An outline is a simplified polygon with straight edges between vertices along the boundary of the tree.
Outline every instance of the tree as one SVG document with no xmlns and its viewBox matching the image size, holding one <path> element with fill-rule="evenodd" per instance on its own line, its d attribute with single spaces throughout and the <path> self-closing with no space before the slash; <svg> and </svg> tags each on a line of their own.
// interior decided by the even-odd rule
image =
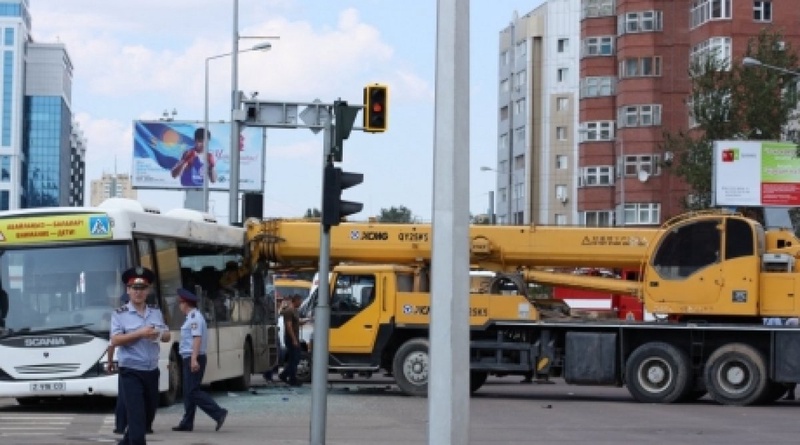
<svg viewBox="0 0 800 445">
<path fill-rule="evenodd" d="M 796 84 L 797 76 L 784 74 L 773 69 L 743 66 L 740 60 L 733 61 L 722 58 L 719 53 L 712 51 L 696 58 L 690 65 L 689 74 L 692 80 L 692 88 L 688 104 L 690 116 L 697 125 L 689 130 L 672 133 L 665 133 L 662 145 L 664 167 L 672 169 L 675 175 L 682 178 L 690 188 L 690 194 L 684 202 L 686 210 L 697 210 L 711 207 L 712 194 L 713 142 L 717 140 L 745 139 L 764 140 L 780 140 L 797 104 Z M 798 62 L 797 54 L 779 31 L 765 29 L 749 40 L 745 56 L 755 58 L 763 63 L 793 71 Z"/>
<path fill-rule="evenodd" d="M 312 208 L 308 208 L 305 213 L 304 218 L 309 219 L 317 218 L 321 218 L 321 213 L 319 209 L 315 208 L 311 209 Z"/>
<path fill-rule="evenodd" d="M 414 222 L 411 210 L 402 205 L 398 207 L 392 207 L 388 209 L 382 208 L 378 217 L 378 222 L 390 223 L 410 223 Z"/>
</svg>

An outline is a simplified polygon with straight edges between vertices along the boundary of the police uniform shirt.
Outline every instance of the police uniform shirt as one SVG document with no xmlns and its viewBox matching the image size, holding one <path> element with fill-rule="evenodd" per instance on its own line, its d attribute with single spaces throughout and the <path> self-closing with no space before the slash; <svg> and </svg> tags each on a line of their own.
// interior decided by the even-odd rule
<svg viewBox="0 0 800 445">
<path fill-rule="evenodd" d="M 118 347 L 116 355 L 119 366 L 144 371 L 157 370 L 160 351 L 159 343 L 146 338 L 142 338 L 131 343 Z M 147 325 L 154 325 L 160 327 L 166 326 L 160 309 L 152 306 L 146 306 L 144 316 L 140 315 L 130 302 L 113 311 L 111 323 L 111 336 L 133 332 Z"/>
<path fill-rule="evenodd" d="M 192 353 L 192 345 L 194 337 L 201 337 L 201 342 L 199 351 L 199 355 L 205 355 L 207 348 L 207 326 L 203 316 L 196 307 L 188 313 L 184 322 L 181 328 L 181 337 L 180 341 L 179 352 L 182 357 L 191 357 Z"/>
</svg>

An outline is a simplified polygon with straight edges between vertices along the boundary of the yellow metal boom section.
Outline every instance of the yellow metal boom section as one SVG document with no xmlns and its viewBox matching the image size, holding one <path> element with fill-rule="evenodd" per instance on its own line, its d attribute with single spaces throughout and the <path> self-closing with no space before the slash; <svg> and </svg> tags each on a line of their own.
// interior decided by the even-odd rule
<svg viewBox="0 0 800 445">
<path fill-rule="evenodd" d="M 638 268 L 645 259 L 648 246 L 661 234 L 661 229 L 539 226 L 494 226 L 472 225 L 470 229 L 470 263 L 481 268 L 494 271 L 514 271 L 521 268 L 542 267 L 575 267 Z M 330 228 L 331 246 L 330 255 L 332 263 L 345 262 L 410 264 L 431 262 L 432 226 L 427 224 L 344 223 Z M 284 266 L 303 266 L 316 264 L 319 254 L 320 226 L 318 222 L 274 219 L 262 221 L 250 220 L 247 224 L 248 238 L 254 258 L 279 263 Z"/>
</svg>

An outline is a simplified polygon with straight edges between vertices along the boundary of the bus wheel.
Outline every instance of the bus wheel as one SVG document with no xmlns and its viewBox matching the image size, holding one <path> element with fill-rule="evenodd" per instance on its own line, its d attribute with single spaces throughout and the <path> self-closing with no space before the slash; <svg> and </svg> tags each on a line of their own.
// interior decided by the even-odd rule
<svg viewBox="0 0 800 445">
<path fill-rule="evenodd" d="M 470 371 L 470 392 L 473 393 L 480 389 L 485 383 L 488 377 L 488 372 L 482 371 Z"/>
<path fill-rule="evenodd" d="M 170 406 L 176 403 L 181 393 L 182 387 L 182 371 L 181 360 L 176 350 L 173 349 L 170 353 L 167 369 L 168 373 L 168 387 L 166 391 L 160 394 L 159 401 L 159 405 L 163 407 Z"/>
<path fill-rule="evenodd" d="M 429 377 L 429 369 L 430 365 L 429 356 L 429 343 L 427 339 L 419 338 L 415 338 L 409 340 L 398 349 L 393 360 L 393 372 L 398 387 L 405 393 L 409 395 L 422 397 L 427 395 L 427 388 Z"/>
<path fill-rule="evenodd" d="M 767 377 L 765 361 L 761 353 L 751 346 L 741 343 L 731 343 L 720 347 L 710 355 L 706 364 L 704 374 L 707 388 L 710 395 L 714 400 L 722 404 L 743 406 L 758 403 L 768 397 L 771 388 Z"/>
<path fill-rule="evenodd" d="M 306 351 L 301 351 L 299 361 L 297 367 L 296 375 L 299 382 L 303 383 L 307 383 L 311 382 L 312 378 L 312 362 L 310 353 Z"/>
<path fill-rule="evenodd" d="M 242 375 L 231 380 L 230 388 L 234 391 L 245 391 L 249 389 L 251 385 L 251 379 L 253 364 L 253 355 L 249 341 L 246 341 L 243 347 L 243 352 Z"/>
<path fill-rule="evenodd" d="M 661 342 L 651 342 L 639 346 L 629 357 L 626 364 L 626 382 L 629 392 L 637 401 L 647 403 L 671 403 L 682 400 L 692 389 L 688 357 L 684 352 L 669 344 Z"/>
</svg>

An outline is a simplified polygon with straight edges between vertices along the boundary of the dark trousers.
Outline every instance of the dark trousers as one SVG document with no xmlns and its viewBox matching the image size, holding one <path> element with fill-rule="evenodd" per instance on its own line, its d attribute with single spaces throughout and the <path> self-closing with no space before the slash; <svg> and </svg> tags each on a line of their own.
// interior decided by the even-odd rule
<svg viewBox="0 0 800 445">
<path fill-rule="evenodd" d="M 159 390 L 158 390 L 159 370 L 141 371 L 121 366 L 119 374 L 121 394 L 123 398 L 124 409 L 127 414 L 127 429 L 120 443 L 126 445 L 146 445 L 145 437 L 147 426 L 151 424 L 154 419 L 158 403 Z"/>
<path fill-rule="evenodd" d="M 118 377 L 118 392 L 115 409 L 115 431 L 124 431 L 127 426 L 127 414 L 125 409 L 123 393 L 122 392 L 122 379 Z"/>
<path fill-rule="evenodd" d="M 191 357 L 182 357 L 182 364 L 183 388 L 184 414 L 178 426 L 188 429 L 193 429 L 196 410 L 197 406 L 210 417 L 217 421 L 224 415 L 225 410 L 216 403 L 206 392 L 201 389 L 201 384 L 207 363 L 207 359 L 206 355 L 199 355 L 198 360 L 200 368 L 197 372 L 192 372 L 191 367 Z"/>
<path fill-rule="evenodd" d="M 297 377 L 297 367 L 299 363 L 301 351 L 299 345 L 293 345 L 290 338 L 284 338 L 286 357 L 287 364 L 281 374 L 286 377 L 286 379 L 290 384 L 294 385 L 298 384 Z"/>
</svg>

